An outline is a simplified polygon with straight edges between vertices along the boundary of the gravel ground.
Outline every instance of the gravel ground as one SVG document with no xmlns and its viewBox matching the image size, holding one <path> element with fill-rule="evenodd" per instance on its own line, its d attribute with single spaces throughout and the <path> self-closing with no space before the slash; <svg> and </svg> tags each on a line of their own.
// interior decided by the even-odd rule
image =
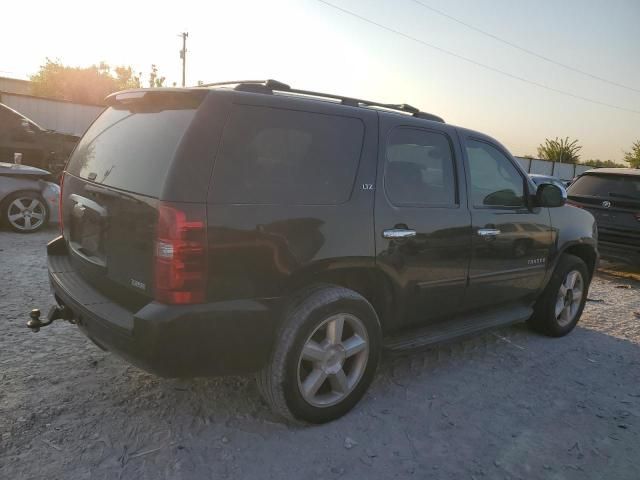
<svg viewBox="0 0 640 480">
<path fill-rule="evenodd" d="M 341 420 L 319 427 L 292 427 L 279 422 L 261 401 L 252 380 L 240 378 L 205 379 L 182 381 L 156 378 L 95 347 L 73 326 L 59 321 L 35 335 L 24 328 L 28 312 L 34 305 L 44 310 L 53 301 L 48 292 L 44 245 L 55 233 L 54 229 L 29 236 L 0 231 L 0 313 L 0 479 L 122 479 L 315 478 L 433 478 L 640 479 L 640 282 L 601 275 L 594 280 L 588 304 L 579 327 L 568 337 L 553 340 L 531 333 L 523 326 L 514 326 L 421 353 L 385 359 L 370 391 L 355 409 Z"/>
</svg>

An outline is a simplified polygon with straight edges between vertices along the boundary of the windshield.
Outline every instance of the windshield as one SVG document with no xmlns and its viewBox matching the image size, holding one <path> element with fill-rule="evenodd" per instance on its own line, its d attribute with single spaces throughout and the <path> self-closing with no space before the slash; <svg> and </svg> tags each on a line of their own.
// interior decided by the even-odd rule
<svg viewBox="0 0 640 480">
<path fill-rule="evenodd" d="M 569 188 L 569 195 L 576 195 L 621 198 L 640 200 L 640 176 L 624 175 L 598 174 L 587 174 L 578 178 Z"/>
<path fill-rule="evenodd" d="M 19 121 L 24 124 L 29 124 L 33 129 L 43 131 L 47 131 L 36 123 L 19 112 L 3 104 L 0 104 L 0 113 L 5 112 L 4 114 L 0 115 L 0 117 L 7 116 L 12 116 Z"/>
</svg>

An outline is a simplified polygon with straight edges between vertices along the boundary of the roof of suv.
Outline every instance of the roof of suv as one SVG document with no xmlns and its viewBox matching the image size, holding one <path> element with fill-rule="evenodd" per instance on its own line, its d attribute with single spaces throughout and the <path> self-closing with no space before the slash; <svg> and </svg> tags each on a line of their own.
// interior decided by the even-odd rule
<svg viewBox="0 0 640 480">
<path fill-rule="evenodd" d="M 408 104 L 390 104 L 313 91 L 294 89 L 288 85 L 278 81 L 269 79 L 270 80 L 248 80 L 221 82 L 200 85 L 196 87 L 180 88 L 173 88 L 135 89 L 117 92 L 110 95 L 105 99 L 108 105 L 121 101 L 142 96 L 146 92 L 172 92 L 199 91 L 217 89 L 224 89 L 242 92 L 271 95 L 285 95 L 289 97 L 297 97 L 302 99 L 320 101 L 353 107 L 371 108 L 388 113 L 405 114 L 421 119 L 445 123 L 441 117 L 430 113 L 421 111 L 417 108 Z"/>
<path fill-rule="evenodd" d="M 588 174 L 612 174 L 625 175 L 640 176 L 640 169 L 636 168 L 598 168 L 596 169 L 592 169 L 585 172 L 581 175 Z"/>
</svg>

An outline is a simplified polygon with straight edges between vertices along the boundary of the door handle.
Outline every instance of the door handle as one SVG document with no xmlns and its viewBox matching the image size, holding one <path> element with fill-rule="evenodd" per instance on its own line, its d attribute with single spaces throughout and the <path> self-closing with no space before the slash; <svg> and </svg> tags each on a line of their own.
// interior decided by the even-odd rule
<svg viewBox="0 0 640 480">
<path fill-rule="evenodd" d="M 483 237 L 492 237 L 501 234 L 501 231 L 498 229 L 493 229 L 487 228 L 485 229 L 480 229 L 477 231 L 478 235 L 482 236 Z"/>
<path fill-rule="evenodd" d="M 416 232 L 415 230 L 395 228 L 391 229 L 384 230 L 383 235 L 384 238 L 392 239 L 407 238 L 416 236 Z"/>
</svg>

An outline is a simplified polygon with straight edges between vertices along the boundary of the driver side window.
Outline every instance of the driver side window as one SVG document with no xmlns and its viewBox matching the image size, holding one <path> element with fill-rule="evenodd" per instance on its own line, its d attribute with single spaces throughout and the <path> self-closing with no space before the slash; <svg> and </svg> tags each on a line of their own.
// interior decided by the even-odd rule
<svg viewBox="0 0 640 480">
<path fill-rule="evenodd" d="M 507 157 L 497 149 L 489 144 L 474 140 L 468 139 L 466 143 L 466 150 L 468 159 L 471 188 L 471 198 L 474 207 L 506 207 L 517 208 L 525 205 L 523 177 Z"/>
</svg>

